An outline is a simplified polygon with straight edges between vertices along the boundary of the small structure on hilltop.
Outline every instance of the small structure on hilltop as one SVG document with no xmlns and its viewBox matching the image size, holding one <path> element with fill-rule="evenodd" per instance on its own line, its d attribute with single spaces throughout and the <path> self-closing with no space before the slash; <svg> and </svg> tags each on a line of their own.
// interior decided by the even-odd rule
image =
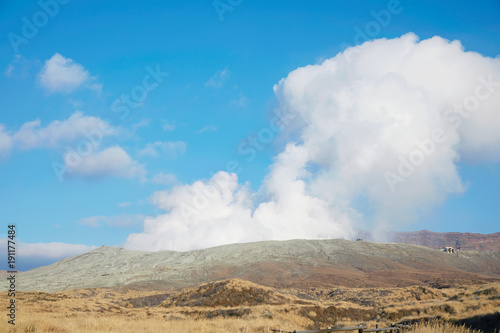
<svg viewBox="0 0 500 333">
<path fill-rule="evenodd" d="M 357 238 L 356 241 L 363 241 L 363 239 L 361 238 Z"/>
<path fill-rule="evenodd" d="M 449 253 L 454 253 L 458 252 L 458 250 L 452 247 L 446 246 L 448 247 L 443 247 L 441 250 L 441 251 Z"/>
</svg>

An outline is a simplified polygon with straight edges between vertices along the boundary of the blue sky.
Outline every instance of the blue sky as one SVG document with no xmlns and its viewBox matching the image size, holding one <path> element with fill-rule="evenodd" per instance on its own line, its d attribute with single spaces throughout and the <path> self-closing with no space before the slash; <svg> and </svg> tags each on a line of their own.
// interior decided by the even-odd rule
<svg viewBox="0 0 500 333">
<path fill-rule="evenodd" d="M 299 85 L 289 74 L 301 67 L 321 64 L 346 49 L 372 39 L 397 39 L 410 32 L 419 37 L 414 45 L 437 35 L 444 39 L 434 48 L 447 48 L 450 41 L 459 40 L 463 49 L 454 53 L 473 69 L 476 63 L 463 55 L 472 50 L 480 55 L 477 72 L 463 74 L 465 78 L 497 73 L 500 50 L 500 2 L 487 0 L 473 5 L 467 1 L 258 1 L 58 1 L 42 0 L 47 6 L 44 10 L 37 1 L 5 1 L 0 4 L 0 77 L 2 108 L 0 126 L 0 217 L 5 233 L 10 222 L 17 226 L 20 255 L 26 269 L 103 245 L 143 249 L 186 249 L 242 241 L 291 238 L 350 237 L 342 229 L 376 229 L 385 225 L 394 230 L 428 230 L 490 233 L 498 231 L 500 170 L 497 158 L 484 158 L 482 147 L 495 145 L 496 136 L 477 142 L 469 138 L 482 130 L 468 125 L 450 147 L 457 154 L 444 161 L 449 169 L 429 175 L 429 202 L 419 199 L 390 203 L 374 200 L 373 181 L 360 182 L 356 191 L 341 190 L 340 158 L 327 167 L 319 157 L 311 157 L 293 180 L 306 185 L 306 197 L 324 199 L 329 211 L 314 220 L 272 226 L 271 218 L 289 210 L 275 188 L 273 177 L 285 164 L 287 153 L 298 157 L 302 150 L 313 154 L 315 139 L 307 137 L 309 123 L 301 112 L 299 121 L 268 131 L 274 115 L 288 108 L 301 110 Z M 176 221 L 174 212 L 182 202 L 190 202 L 197 181 L 205 187 L 218 171 L 230 173 L 237 170 L 237 179 L 230 178 L 230 199 L 207 204 L 215 212 L 196 212 L 213 219 Z M 72 170 L 58 177 L 53 165 L 69 167 L 78 147 L 91 149 Z M 343 221 L 331 226 L 329 235 L 321 229 L 327 219 Z M 317 184 L 332 181 L 332 197 Z M 267 134 L 270 139 L 252 146 L 251 139 Z M 149 235 L 168 232 L 166 243 Z M 212 242 L 196 241 L 213 237 L 211 232 L 223 235 Z M 440 168 L 429 161 L 424 167 L 434 172 Z M 246 233 L 255 228 L 263 231 L 246 238 Z M 489 58 L 492 63 L 489 73 L 483 69 Z M 353 70 L 356 60 L 347 65 L 346 74 Z M 393 205 L 398 215 L 384 213 Z M 94 133 L 95 145 L 84 133 Z M 219 224 L 222 212 L 232 210 Z M 456 142 L 470 142 L 470 146 L 462 147 Z M 331 140 L 340 140 L 339 134 L 332 134 Z M 249 218 L 247 224 L 232 223 Z M 302 228 L 317 230 L 309 235 Z M 304 80 L 322 80 L 308 75 Z M 409 198 L 405 189 L 399 197 Z M 398 48 L 385 58 L 398 54 Z M 107 124 L 108 133 L 99 129 Z M 36 32 L 27 26 L 35 23 Z M 481 158 L 473 154 L 481 150 Z"/>
</svg>

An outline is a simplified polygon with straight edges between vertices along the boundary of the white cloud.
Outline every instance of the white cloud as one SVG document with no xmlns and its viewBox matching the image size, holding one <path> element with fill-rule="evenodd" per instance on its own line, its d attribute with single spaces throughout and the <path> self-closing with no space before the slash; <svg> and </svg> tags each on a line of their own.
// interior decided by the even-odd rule
<svg viewBox="0 0 500 333">
<path fill-rule="evenodd" d="M 239 96 L 234 99 L 230 101 L 230 106 L 235 107 L 243 107 L 247 106 L 248 102 L 248 98 L 244 95 L 240 93 Z"/>
<path fill-rule="evenodd" d="M 16 54 L 11 62 L 7 67 L 4 73 L 6 77 L 18 79 L 22 79 L 27 77 L 28 71 L 32 64 L 31 62 L 27 60 L 19 54 Z"/>
<path fill-rule="evenodd" d="M 124 132 L 121 128 L 114 127 L 97 117 L 86 116 L 77 111 L 64 121 L 55 120 L 43 127 L 39 119 L 24 123 L 17 132 L 7 132 L 2 124 L 0 124 L 0 160 L 6 158 L 10 153 L 12 149 L 30 150 L 40 148 L 55 149 L 61 151 L 66 148 L 66 152 L 63 156 L 64 164 L 55 161 L 51 164 L 56 176 L 62 181 L 64 175 L 68 176 L 95 178 L 109 176 L 115 176 L 127 178 L 137 178 L 141 181 L 145 181 L 145 172 L 144 166 L 133 160 L 120 148 L 112 147 L 100 152 L 104 138 Z"/>
<path fill-rule="evenodd" d="M 63 121 L 55 120 L 50 123 L 45 127 L 42 127 L 39 119 L 24 123 L 21 127 L 12 137 L 15 145 L 22 149 L 47 148 L 59 148 L 78 139 L 84 139 L 96 143 L 101 141 L 104 136 L 117 134 L 117 130 L 107 123 L 98 117 L 84 116 L 81 112 L 77 111 L 72 114 L 68 119 Z"/>
<path fill-rule="evenodd" d="M 179 155 L 185 154 L 186 150 L 186 143 L 182 141 L 157 141 L 155 142 L 146 144 L 145 148 L 142 149 L 139 153 L 140 156 L 148 156 L 155 157 L 160 155 L 165 156 L 169 158 L 175 159 Z"/>
<path fill-rule="evenodd" d="M 254 219 L 271 230 L 272 239 L 281 240 L 299 238 L 349 238 L 353 236 L 352 222 L 356 221 L 358 217 L 357 213 L 350 209 L 343 207 L 334 201 L 316 196 L 310 192 L 307 180 L 309 179 L 310 175 L 306 168 L 310 156 L 308 151 L 302 146 L 290 142 L 282 153 L 278 155 L 271 169 L 264 182 L 263 188 L 265 192 L 265 197 L 270 199 L 266 202 L 260 203 L 253 215 Z"/>
<path fill-rule="evenodd" d="M 238 241 L 264 239 L 265 231 L 260 227 L 251 223 L 251 203 L 248 199 L 248 190 L 237 183 L 237 177 L 233 174 L 220 172 L 208 181 L 204 182 L 199 181 L 191 185 L 178 186 L 168 190 L 154 193 L 151 200 L 161 209 L 168 212 L 157 217 L 147 217 L 144 222 L 144 233 L 130 234 L 124 246 L 131 249 L 139 248 L 152 250 L 171 249 L 184 250 L 196 247 L 201 248 Z"/>
<path fill-rule="evenodd" d="M 131 125 L 131 130 L 134 134 L 138 129 L 149 126 L 150 120 L 150 119 L 143 119 L 139 122 Z"/>
<path fill-rule="evenodd" d="M 198 130 L 197 133 L 202 133 L 208 131 L 216 131 L 217 129 L 217 127 L 215 125 L 211 124 L 209 125 L 208 125 Z"/>
<path fill-rule="evenodd" d="M 118 207 L 122 208 L 127 207 L 131 205 L 131 202 L 121 202 L 123 203 L 119 203 L 118 206 Z"/>
<path fill-rule="evenodd" d="M 12 146 L 12 139 L 10 135 L 5 131 L 5 127 L 1 124 L 0 125 L 0 161 L 5 158 L 10 154 Z"/>
<path fill-rule="evenodd" d="M 162 124 L 163 122 L 162 127 L 164 131 L 171 131 L 175 130 L 175 125 L 171 124 L 165 120 L 164 121 L 163 119 Z"/>
<path fill-rule="evenodd" d="M 157 192 L 152 196 L 153 203 L 166 212 L 160 216 L 145 218 L 142 233 L 130 235 L 125 244 L 127 248 L 149 250 L 185 250 L 229 243 L 271 239 L 354 237 L 353 229 L 363 222 L 363 215 L 354 208 L 361 197 L 370 203 L 374 212 L 373 222 L 381 230 L 414 221 L 420 214 L 445 200 L 449 194 L 464 191 L 457 169 L 458 160 L 477 162 L 499 159 L 500 155 L 500 115 L 497 111 L 500 104 L 500 58 L 491 59 L 472 52 L 465 52 L 458 41 L 450 42 L 438 37 L 419 42 L 415 35 L 407 34 L 400 38 L 375 40 L 345 51 L 350 57 L 341 54 L 320 64 L 300 68 L 292 72 L 274 88 L 281 110 L 294 116 L 294 124 L 286 129 L 284 136 L 295 138 L 277 157 L 260 190 L 254 194 L 244 185 L 239 184 L 236 175 L 220 172 L 210 179 Z M 408 159 L 417 149 L 429 151 L 420 165 L 392 191 L 386 180 L 387 171 L 397 172 L 401 158 Z M 467 117 L 449 113 L 456 105 L 472 103 L 479 94 L 483 96 Z M 430 146 L 429 141 L 436 129 L 442 130 L 446 138 Z M 485 78 L 491 83 L 480 85 L 479 77 Z"/>
<path fill-rule="evenodd" d="M 13 73 L 15 69 L 14 64 L 12 63 L 10 63 L 4 73 L 5 75 L 5 76 L 9 77 L 13 77 Z"/>
<path fill-rule="evenodd" d="M 59 259 L 84 253 L 97 248 L 97 246 L 91 246 L 79 244 L 71 244 L 59 242 L 43 243 L 26 243 L 18 241 L 16 242 L 17 248 L 17 256 L 20 258 Z M 2 250 L 0 252 L 4 253 L 7 246 L 7 239 L 5 238 L 0 239 L 0 246 Z"/>
<path fill-rule="evenodd" d="M 144 166 L 131 158 L 121 147 L 113 146 L 102 150 L 100 147 L 105 137 L 118 134 L 123 131 L 119 128 L 114 127 L 97 117 L 84 116 L 81 112 L 77 111 L 64 121 L 55 120 L 43 127 L 40 120 L 25 122 L 18 131 L 13 134 L 8 133 L 0 123 L 0 159 L 5 158 L 13 148 L 27 150 L 39 148 L 61 149 L 66 148 L 66 152 L 63 156 L 64 164 L 53 162 L 52 166 L 57 177 L 61 180 L 63 175 L 90 179 L 108 177 L 137 178 L 142 182 L 146 181 L 146 171 Z M 183 153 L 185 149 L 185 143 L 174 145 L 162 144 L 158 145 L 165 153 L 173 154 Z M 142 120 L 143 124 L 148 122 Z"/>
<path fill-rule="evenodd" d="M 105 224 L 109 226 L 113 226 L 123 228 L 131 227 L 138 224 L 145 218 L 144 215 L 138 214 L 133 215 L 127 214 L 120 214 L 122 215 L 110 216 L 95 216 L 83 218 L 79 220 L 79 223 L 88 226 L 93 227 L 97 227 L 103 224 Z"/>
<path fill-rule="evenodd" d="M 274 239 L 350 237 L 352 233 L 346 216 L 328 208 L 328 204 L 318 199 L 309 197 L 304 193 L 303 182 L 296 179 L 297 175 L 293 171 L 288 174 L 289 177 L 271 181 L 265 187 L 267 197 L 271 198 L 269 202 L 262 203 L 254 210 L 254 194 L 244 185 L 238 184 L 237 175 L 220 171 L 207 181 L 198 181 L 190 185 L 181 185 L 164 191 L 154 192 L 151 201 L 166 213 L 158 216 L 146 218 L 143 224 L 144 232 L 129 236 L 124 246 L 129 249 L 158 250 L 166 249 L 181 250 L 210 247 L 223 244 Z M 273 181 L 282 182 L 280 186 L 274 187 Z"/>
<path fill-rule="evenodd" d="M 45 65 L 39 74 L 39 80 L 42 87 L 51 93 L 60 92 L 69 93 L 86 83 L 86 88 L 100 92 L 102 91 L 102 86 L 94 82 L 90 82 L 95 78 L 91 77 L 89 72 L 81 65 L 73 61 L 72 59 L 64 57 L 58 53 L 55 53 L 50 59 L 45 62 Z"/>
<path fill-rule="evenodd" d="M 80 224 L 85 225 L 91 227 L 98 227 L 100 221 L 106 217 L 102 216 L 91 216 L 93 217 L 88 217 L 80 219 L 78 222 Z"/>
<path fill-rule="evenodd" d="M 64 159 L 65 166 L 69 175 L 74 177 L 89 178 L 118 177 L 127 178 L 138 178 L 141 182 L 146 181 L 146 171 L 143 165 L 133 160 L 120 146 L 113 146 L 99 152 L 90 154 L 89 156 L 81 156 L 74 152 L 69 152 L 65 154 Z"/>
<path fill-rule="evenodd" d="M 172 185 L 178 182 L 178 181 L 175 175 L 173 174 L 168 174 L 161 172 L 157 174 L 151 179 L 153 183 L 157 184 L 166 185 Z"/>
<path fill-rule="evenodd" d="M 275 92 L 282 108 L 296 115 L 295 133 L 300 144 L 309 154 L 304 170 L 318 170 L 309 176 L 310 195 L 350 207 L 363 195 L 374 207 L 376 224 L 381 228 L 413 222 L 421 211 L 425 211 L 443 202 L 449 194 L 462 191 L 463 187 L 456 166 L 459 159 L 497 145 L 475 159 L 488 158 L 500 153 L 500 132 L 492 129 L 500 127 L 500 114 L 494 110 L 500 102 L 500 89 L 482 102 L 472 116 L 464 120 L 464 125 L 457 128 L 447 119 L 446 112 L 475 92 L 478 85 L 478 77 L 492 75 L 500 80 L 500 60 L 483 57 L 477 53 L 465 52 L 459 42 L 450 42 L 438 37 L 419 42 L 415 34 L 408 34 L 400 38 L 389 40 L 382 39 L 366 43 L 355 52 L 350 51 L 350 62 L 341 54 L 320 64 L 297 69 L 275 86 Z M 386 181 L 386 172 L 396 172 L 402 158 L 407 158 L 424 142 L 428 142 L 436 128 L 444 131 L 448 139 L 444 142 L 434 145 L 435 152 L 425 157 L 425 161 L 392 192 Z"/>
<path fill-rule="evenodd" d="M 224 70 L 218 71 L 205 83 L 205 87 L 218 88 L 216 89 L 221 88 L 224 82 L 229 76 L 230 75 L 229 71 L 226 67 Z"/>
<path fill-rule="evenodd" d="M 90 246 L 79 244 L 70 244 L 58 242 L 53 242 L 49 243 L 33 243 L 29 244 L 23 243 L 19 243 L 19 257 L 32 257 L 55 258 L 60 258 L 72 256 L 84 253 L 92 250 L 98 247 L 96 246 Z"/>
</svg>

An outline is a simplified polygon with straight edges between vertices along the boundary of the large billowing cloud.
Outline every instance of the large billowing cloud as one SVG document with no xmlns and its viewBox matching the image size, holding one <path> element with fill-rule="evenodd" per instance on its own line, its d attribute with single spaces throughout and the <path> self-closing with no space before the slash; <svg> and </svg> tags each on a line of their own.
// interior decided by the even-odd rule
<svg viewBox="0 0 500 333">
<path fill-rule="evenodd" d="M 190 185 L 181 185 L 168 190 L 156 192 L 152 197 L 152 201 L 161 209 L 168 212 L 162 216 L 146 218 L 144 222 L 144 232 L 139 234 L 130 234 L 125 247 L 133 249 L 155 250 L 168 249 L 186 250 L 194 247 L 194 241 L 199 243 L 195 246 L 199 248 L 234 242 L 249 241 L 263 239 L 266 232 L 262 226 L 258 226 L 251 222 L 252 206 L 249 189 L 239 184 L 236 175 L 220 172 L 207 181 L 198 181 Z"/>
<path fill-rule="evenodd" d="M 235 174 L 220 172 L 210 179 L 176 187 L 153 195 L 153 202 L 166 213 L 145 219 L 143 233 L 130 235 L 125 245 L 129 248 L 152 250 L 168 249 L 183 250 L 237 242 L 271 239 L 353 237 L 355 227 L 371 225 L 381 230 L 415 221 L 421 212 L 431 209 L 445 200 L 447 196 L 465 190 L 457 168 L 457 162 L 475 163 L 499 161 L 500 152 L 500 58 L 489 58 L 473 52 L 466 52 L 458 41 L 450 42 L 439 37 L 421 41 L 412 33 L 399 38 L 375 40 L 347 50 L 321 64 L 298 68 L 273 87 L 281 109 L 291 115 L 294 120 L 285 130 L 286 136 L 293 139 L 277 157 L 259 192 L 254 194 L 244 185 L 239 184 Z M 369 205 L 370 217 L 355 209 L 361 200 Z"/>
<path fill-rule="evenodd" d="M 146 218 L 143 233 L 132 234 L 128 237 L 125 247 L 130 249 L 157 250 L 167 249 L 184 250 L 209 247 L 224 244 L 274 239 L 281 240 L 296 238 L 330 238 L 341 237 L 348 238 L 354 235 L 348 215 L 320 198 L 314 197 L 307 193 L 305 182 L 299 178 L 303 175 L 301 171 L 305 158 L 297 159 L 294 165 L 284 164 L 291 161 L 285 157 L 277 161 L 264 186 L 265 195 L 269 200 L 254 208 L 256 194 L 251 192 L 246 185 L 239 185 L 237 175 L 221 171 L 206 181 L 198 181 L 190 185 L 182 185 L 163 191 L 156 192 L 152 197 L 152 202 L 167 213 L 158 216 Z M 299 147 L 291 145 L 286 149 L 287 155 L 294 154 Z"/>
<path fill-rule="evenodd" d="M 458 41 L 450 42 L 438 37 L 419 42 L 415 34 L 408 34 L 398 39 L 373 41 L 350 51 L 350 59 L 341 54 L 318 65 L 297 69 L 277 85 L 275 91 L 281 106 L 298 115 L 295 129 L 300 145 L 310 153 L 307 164 L 317 170 L 310 180 L 310 190 L 313 195 L 328 200 L 335 200 L 350 206 L 361 197 L 367 198 L 376 213 L 374 217 L 377 227 L 391 226 L 414 221 L 419 211 L 429 209 L 443 201 L 448 194 L 462 191 L 463 187 L 456 166 L 460 159 L 480 161 L 498 158 L 500 151 L 500 132 L 494 129 L 500 126 L 500 83 L 500 59 L 487 58 L 472 52 L 465 52 Z M 483 82 L 492 80 L 497 83 L 489 84 Z"/>
</svg>

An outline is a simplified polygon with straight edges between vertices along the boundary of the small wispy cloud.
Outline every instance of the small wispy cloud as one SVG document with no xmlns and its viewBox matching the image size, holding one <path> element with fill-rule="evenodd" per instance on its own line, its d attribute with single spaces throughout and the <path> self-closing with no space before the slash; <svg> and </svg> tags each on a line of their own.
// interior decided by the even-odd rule
<svg viewBox="0 0 500 333">
<path fill-rule="evenodd" d="M 172 185 L 177 183 L 178 181 L 175 175 L 173 174 L 169 174 L 161 172 L 157 174 L 150 180 L 153 182 L 153 183 L 163 185 Z"/>
<path fill-rule="evenodd" d="M 207 131 L 216 131 L 217 129 L 217 127 L 215 125 L 211 124 L 209 125 L 208 125 L 198 130 L 197 133 L 203 133 Z"/>
<path fill-rule="evenodd" d="M 245 107 L 248 103 L 248 98 L 244 95 L 240 93 L 239 96 L 234 99 L 230 101 L 230 106 L 235 107 Z"/>
<path fill-rule="evenodd" d="M 10 135 L 2 124 L 0 124 L 0 160 L 7 157 L 10 153 L 12 148 L 12 139 Z"/>
<path fill-rule="evenodd" d="M 135 133 L 138 129 L 149 126 L 150 120 L 150 119 L 143 119 L 139 122 L 131 125 L 131 131 Z"/>
<path fill-rule="evenodd" d="M 166 156 L 170 158 L 175 158 L 179 155 L 185 154 L 186 150 L 186 143 L 182 141 L 158 141 L 146 144 L 146 146 L 139 152 L 139 156 L 147 156 L 156 157 L 161 155 Z"/>
<path fill-rule="evenodd" d="M 121 202 L 123 203 L 119 203 L 118 206 L 118 207 L 122 208 L 127 207 L 131 205 L 131 202 Z"/>
<path fill-rule="evenodd" d="M 78 222 L 83 225 L 96 228 L 102 225 L 124 228 L 132 227 L 132 226 L 140 224 L 144 220 L 145 216 L 141 214 L 135 214 L 133 215 L 129 214 L 120 214 L 122 215 L 110 216 L 93 216 L 80 219 Z"/>
<path fill-rule="evenodd" d="M 162 127 L 164 131 L 173 131 L 175 129 L 175 125 L 171 124 L 167 121 L 166 120 L 162 120 Z"/>
<path fill-rule="evenodd" d="M 218 71 L 205 83 L 205 87 L 218 88 L 216 89 L 221 88 L 224 82 L 229 76 L 230 75 L 229 71 L 226 67 L 224 70 Z"/>
<path fill-rule="evenodd" d="M 27 77 L 28 71 L 32 64 L 31 62 L 27 60 L 19 54 L 15 54 L 13 59 L 8 65 L 4 73 L 5 76 L 10 78 L 21 79 Z"/>
</svg>

